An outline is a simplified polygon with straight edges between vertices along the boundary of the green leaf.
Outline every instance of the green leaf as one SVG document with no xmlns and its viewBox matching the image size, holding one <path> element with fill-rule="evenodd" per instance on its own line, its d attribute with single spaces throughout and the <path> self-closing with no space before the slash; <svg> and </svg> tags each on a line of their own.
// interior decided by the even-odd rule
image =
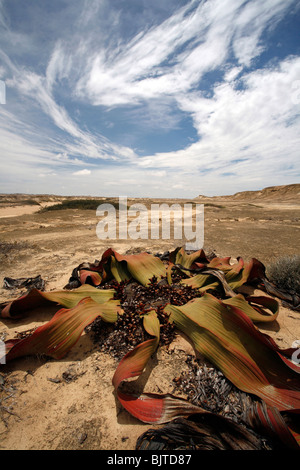
<svg viewBox="0 0 300 470">
<path fill-rule="evenodd" d="M 218 368 L 222 371 L 227 378 L 241 390 L 255 395 L 261 398 L 268 404 L 282 410 L 289 410 L 300 409 L 300 387 L 299 376 L 288 359 L 284 357 L 279 348 L 255 327 L 250 319 L 242 310 L 221 301 L 206 293 L 200 298 L 195 299 L 180 307 L 169 305 L 164 309 L 171 321 L 192 340 L 196 349 Z"/>
<path fill-rule="evenodd" d="M 244 298 L 242 294 L 238 294 L 238 295 L 229 299 L 223 300 L 223 303 L 230 306 L 235 307 L 245 314 L 254 322 L 270 322 L 274 321 L 277 317 L 279 313 L 279 306 L 278 302 L 274 299 L 267 297 L 261 296 Z"/>
<path fill-rule="evenodd" d="M 31 335 L 13 343 L 8 341 L 7 345 L 6 362 L 18 357 L 28 355 L 37 355 L 35 354 L 46 355 L 58 359 L 64 357 L 67 353 L 76 343 L 80 337 L 84 329 L 99 316 L 106 322 L 116 322 L 120 309 L 118 301 L 114 301 L 110 300 L 100 304 L 89 298 L 84 298 L 75 306 L 69 309 L 60 309 L 53 317 L 50 321 L 36 329 Z"/>
<path fill-rule="evenodd" d="M 97 289 L 96 287 L 86 284 L 85 284 L 71 291 L 63 290 L 45 292 L 33 289 L 27 294 L 5 305 L 0 314 L 1 317 L 12 317 L 16 318 L 21 316 L 30 310 L 31 310 L 40 306 L 47 305 L 50 301 L 64 307 L 71 308 L 78 304 L 78 302 L 84 298 L 89 297 L 98 303 L 103 303 L 113 298 L 115 291 L 114 289 Z"/>
<path fill-rule="evenodd" d="M 79 273 L 79 280 L 81 279 L 80 272 L 83 270 L 91 270 L 98 273 L 101 279 L 106 280 L 113 278 L 119 282 L 133 278 L 145 286 L 149 284 L 151 279 L 155 276 L 159 280 L 166 275 L 166 268 L 163 262 L 157 257 L 148 253 L 143 253 L 126 255 L 122 255 L 112 249 L 108 249 L 103 254 L 101 260 L 97 263 L 83 263 L 76 268 Z"/>
</svg>

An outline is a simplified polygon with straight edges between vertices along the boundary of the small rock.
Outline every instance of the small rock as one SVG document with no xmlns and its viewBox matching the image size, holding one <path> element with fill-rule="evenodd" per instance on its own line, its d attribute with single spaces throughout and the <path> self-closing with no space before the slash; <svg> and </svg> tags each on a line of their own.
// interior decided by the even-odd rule
<svg viewBox="0 0 300 470">
<path fill-rule="evenodd" d="M 79 444 L 83 444 L 83 443 L 87 438 L 87 434 L 85 433 L 80 433 L 78 437 L 78 440 Z"/>
<path fill-rule="evenodd" d="M 52 378 L 48 377 L 47 380 L 54 383 L 59 383 L 62 381 L 58 378 Z"/>
</svg>

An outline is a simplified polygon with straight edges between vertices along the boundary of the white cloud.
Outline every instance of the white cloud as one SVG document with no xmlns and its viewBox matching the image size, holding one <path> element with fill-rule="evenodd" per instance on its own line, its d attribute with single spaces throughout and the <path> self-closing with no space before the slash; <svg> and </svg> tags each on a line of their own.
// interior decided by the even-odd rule
<svg viewBox="0 0 300 470">
<path fill-rule="evenodd" d="M 264 0 L 263 2 L 260 0 L 251 0 L 251 2 L 247 2 L 235 19 L 236 30 L 234 35 L 233 48 L 236 56 L 240 64 L 250 66 L 252 60 L 263 52 L 265 47 L 261 40 L 262 33 L 270 27 L 274 28 L 277 23 L 281 20 L 284 13 L 294 2 L 291 0 Z"/>
<path fill-rule="evenodd" d="M 241 72 L 242 71 L 242 67 L 232 67 L 230 68 L 229 68 L 224 77 L 224 81 L 227 82 L 227 81 L 230 82 L 236 79 Z"/>
<path fill-rule="evenodd" d="M 200 184 L 199 192 L 208 193 L 216 188 L 228 191 L 233 184 L 263 184 L 271 170 L 273 181 L 290 177 L 299 160 L 299 111 L 295 87 L 300 75 L 300 58 L 292 57 L 259 70 L 248 72 L 254 61 L 266 48 L 265 33 L 282 19 L 291 6 L 296 4 L 295 0 L 224 0 L 190 1 L 159 24 L 154 22 L 138 31 L 138 23 L 129 25 L 134 33 L 124 35 L 120 25 L 122 14 L 111 1 L 85 0 L 83 7 L 70 1 L 69 8 L 77 12 L 74 30 L 69 36 L 57 26 L 58 35 L 52 38 L 48 59 L 40 62 L 37 69 L 26 64 L 18 64 L 21 54 L 15 60 L 10 51 L 0 51 L 4 66 L 0 67 L 0 75 L 11 73 L 6 82 L 10 90 L 19 92 L 19 102 L 0 109 L 0 148 L 7 159 L 2 165 L 3 174 L 13 179 L 12 162 L 20 179 L 22 171 L 25 179 L 31 180 L 37 175 L 54 176 L 58 183 L 71 175 L 89 175 L 76 190 L 99 191 L 99 187 L 122 188 L 122 192 L 157 190 L 168 194 L 175 188 L 192 196 Z M 134 133 L 134 123 L 147 134 L 147 129 L 172 130 L 178 129 L 183 113 L 191 118 L 199 140 L 177 151 L 161 152 L 140 157 L 133 148 L 105 137 L 102 132 L 113 136 L 112 129 L 118 134 L 120 124 L 109 111 L 120 106 L 124 112 L 121 119 L 129 119 Z M 7 27 L 8 20 L 3 13 L 0 0 L 0 23 L 5 24 L 13 45 L 19 44 L 23 36 Z M 201 89 L 203 80 L 208 72 L 218 72 L 218 81 L 209 90 Z M 85 115 L 92 114 L 94 118 L 98 109 L 103 120 L 84 122 Z M 31 34 L 25 34 L 24 49 L 30 50 Z M 66 191 L 73 188 L 65 183 Z M 101 161 L 101 171 L 96 167 Z M 107 161 L 111 165 L 103 169 Z M 109 11 L 109 22 L 105 15 Z"/>
<path fill-rule="evenodd" d="M 204 74 L 224 65 L 230 53 L 231 44 L 236 57 L 242 66 L 249 66 L 252 60 L 262 52 L 264 47 L 260 42 L 263 31 L 270 25 L 277 22 L 294 1 L 268 0 L 264 2 L 254 0 L 248 4 L 243 0 L 222 0 L 209 0 L 196 6 L 196 2 L 190 2 L 162 23 L 138 34 L 129 42 L 120 43 L 117 49 L 100 48 L 84 58 L 83 73 L 77 84 L 77 93 L 82 99 L 86 99 L 94 105 L 102 105 L 110 108 L 119 105 L 133 105 L 142 101 L 172 96 L 176 98 L 178 93 L 187 93 L 198 84 Z"/>
<path fill-rule="evenodd" d="M 243 76 L 244 88 L 236 89 L 234 81 L 216 85 L 212 98 L 206 98 L 199 92 L 180 97 L 181 108 L 193 116 L 194 124 L 201 139 L 197 142 L 177 152 L 159 153 L 140 158 L 139 166 L 144 169 L 159 168 L 176 169 L 184 174 L 194 171 L 198 176 L 204 169 L 206 182 L 212 177 L 216 182 L 223 172 L 230 172 L 243 181 L 257 180 L 265 181 L 269 172 L 279 183 L 281 178 L 292 175 L 289 169 L 298 167 L 300 142 L 299 127 L 300 121 L 299 106 L 293 101 L 292 86 L 300 72 L 300 57 L 291 57 L 280 63 L 277 68 L 254 71 Z"/>
<path fill-rule="evenodd" d="M 226 44 L 220 26 L 207 30 L 211 26 L 213 10 L 209 2 L 205 4 L 201 3 L 195 10 L 195 3 L 191 2 L 161 24 L 146 31 L 138 33 L 129 43 L 120 44 L 119 48 L 115 51 L 100 50 L 87 58 L 85 72 L 77 85 L 77 94 L 88 99 L 95 105 L 102 105 L 110 107 L 126 104 L 136 104 L 141 100 L 154 98 L 161 94 L 172 95 L 189 89 L 191 85 L 197 82 L 203 73 L 215 65 L 220 63 L 226 53 Z M 183 45 L 187 46 L 184 52 L 178 52 Z M 171 64 L 163 65 L 169 58 Z M 190 45 L 186 44 L 191 41 Z"/>
<path fill-rule="evenodd" d="M 46 85 L 49 91 L 50 91 L 55 84 L 56 80 L 61 80 L 64 78 L 69 78 L 72 64 L 72 55 L 66 55 L 63 47 L 61 41 L 58 40 L 52 53 L 46 70 Z"/>
<path fill-rule="evenodd" d="M 75 172 L 72 173 L 73 175 L 80 176 L 90 175 L 91 173 L 91 171 L 87 169 L 82 169 L 84 170 L 79 170 Z"/>
<path fill-rule="evenodd" d="M 44 139 L 38 137 L 36 129 L 28 123 L 18 118 L 12 113 L 7 110 L 7 105 L 0 106 L 0 147 L 2 159 L 1 165 L 4 166 L 20 165 L 20 163 L 26 163 L 29 165 L 45 164 L 55 158 L 55 145 L 53 141 L 48 142 L 48 145 L 41 141 Z"/>
<path fill-rule="evenodd" d="M 54 177 L 52 176 L 56 177 L 57 175 L 57 173 L 48 171 L 48 172 L 43 173 L 39 173 L 38 176 L 41 178 L 45 178 Z"/>
<path fill-rule="evenodd" d="M 74 140 L 63 143 L 63 148 L 66 148 L 67 152 L 91 158 L 108 160 L 112 159 L 125 158 L 132 159 L 135 155 L 133 150 L 124 146 L 115 144 L 100 134 L 99 135 L 93 134 L 86 130 L 82 130 L 79 126 L 70 116 L 64 107 L 58 104 L 54 98 L 51 89 L 58 71 L 51 66 L 46 77 L 40 76 L 33 72 L 24 70 L 14 76 L 14 78 L 9 80 L 10 86 L 16 88 L 40 107 L 47 116 L 49 116 L 57 127 L 68 134 Z"/>
</svg>

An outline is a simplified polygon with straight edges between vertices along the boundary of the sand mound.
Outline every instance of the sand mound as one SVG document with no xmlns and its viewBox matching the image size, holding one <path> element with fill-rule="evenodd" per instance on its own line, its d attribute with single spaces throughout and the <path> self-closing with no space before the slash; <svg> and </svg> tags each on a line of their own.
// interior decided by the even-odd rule
<svg viewBox="0 0 300 470">
<path fill-rule="evenodd" d="M 273 186 L 267 187 L 261 190 L 255 191 L 246 191 L 238 192 L 232 195 L 230 195 L 208 198 L 211 199 L 220 199 L 236 201 L 268 201 L 272 202 L 279 201 L 283 202 L 284 201 L 299 201 L 300 197 L 300 184 L 290 184 L 292 185 Z M 207 197 L 199 194 L 198 198 L 202 199 Z"/>
</svg>

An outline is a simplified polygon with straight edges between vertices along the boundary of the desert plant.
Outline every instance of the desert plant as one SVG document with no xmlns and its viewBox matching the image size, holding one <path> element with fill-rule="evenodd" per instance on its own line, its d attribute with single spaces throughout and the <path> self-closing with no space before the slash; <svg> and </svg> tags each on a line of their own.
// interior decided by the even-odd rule
<svg viewBox="0 0 300 470">
<path fill-rule="evenodd" d="M 108 199 L 102 200 L 104 199 L 71 199 L 69 200 L 65 200 L 60 203 L 45 207 L 40 210 L 40 212 L 46 212 L 58 210 L 74 209 L 89 210 L 96 210 L 100 204 L 107 203 L 111 204 L 118 210 L 119 206 L 118 202 Z"/>
<path fill-rule="evenodd" d="M 300 255 L 293 255 L 289 256 L 285 256 L 278 258 L 271 263 L 267 268 L 267 273 L 269 280 L 275 284 L 278 289 L 292 293 L 300 295 Z"/>
<path fill-rule="evenodd" d="M 0 317 L 19 319 L 30 314 L 34 308 L 50 304 L 58 308 L 52 319 L 24 338 L 15 338 L 5 341 L 5 363 L 26 355 L 45 355 L 57 359 L 63 358 L 76 343 L 83 332 L 99 316 L 104 322 L 114 324 L 124 315 L 124 295 L 130 281 L 144 287 L 144 301 L 133 296 L 131 300 L 137 303 L 140 320 L 146 333 L 143 341 L 130 350 L 122 357 L 112 378 L 112 383 L 119 402 L 130 414 L 145 423 L 163 424 L 177 418 L 207 414 L 203 408 L 175 395 L 169 394 L 126 391 L 126 381 L 142 374 L 159 345 L 163 328 L 162 318 L 190 339 L 196 351 L 223 374 L 234 386 L 244 392 L 255 396 L 261 401 L 254 410 L 249 410 L 249 419 L 254 426 L 279 436 L 286 446 L 299 449 L 300 435 L 294 426 L 292 413 L 300 410 L 300 390 L 298 366 L 291 361 L 292 349 L 281 350 L 269 336 L 260 332 L 254 323 L 274 321 L 277 317 L 279 309 L 278 301 L 269 297 L 245 297 L 234 290 L 255 279 L 264 280 L 265 266 L 254 258 L 246 264 L 241 258 L 233 265 L 229 257 L 208 259 L 203 250 L 187 254 L 183 248 L 176 248 L 169 256 L 169 260 L 164 263 L 160 258 L 149 253 L 122 255 L 110 248 L 103 253 L 101 260 L 90 263 L 83 263 L 75 269 L 80 285 L 77 289 L 43 292 L 33 288 L 28 294 L 1 305 Z M 176 296 L 162 300 L 160 288 L 183 290 L 188 284 L 198 291 L 199 296 L 193 296 L 185 302 L 178 302 Z M 172 274 L 173 270 L 189 274 L 177 283 L 173 281 Z M 289 412 L 289 426 L 282 416 L 281 412 Z M 217 291 L 219 286 L 216 279 L 225 287 L 223 293 Z M 202 274 L 212 278 L 210 284 L 203 280 Z M 130 322 L 124 325 L 130 335 Z"/>
</svg>

